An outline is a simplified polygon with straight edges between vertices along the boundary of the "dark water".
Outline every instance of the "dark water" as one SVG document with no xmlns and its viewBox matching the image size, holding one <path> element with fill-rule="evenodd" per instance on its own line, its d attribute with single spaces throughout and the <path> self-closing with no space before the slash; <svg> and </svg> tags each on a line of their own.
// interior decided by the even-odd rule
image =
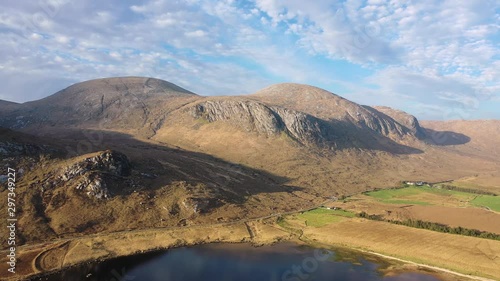
<svg viewBox="0 0 500 281">
<path fill-rule="evenodd" d="M 255 248 L 248 245 L 235 245 L 219 244 L 173 249 L 165 252 L 132 256 L 75 267 L 53 275 L 33 279 L 33 280 L 60 281 L 84 280 L 91 281 L 176 281 L 184 280 L 191 281 L 251 281 L 301 281 L 306 280 L 327 281 L 360 281 L 373 280 L 396 281 L 435 281 L 440 280 L 430 275 L 417 273 L 405 273 L 389 277 L 383 277 L 378 268 L 382 266 L 381 262 L 369 261 L 360 256 L 349 256 L 346 261 L 345 254 L 289 244 L 284 244 Z"/>
</svg>

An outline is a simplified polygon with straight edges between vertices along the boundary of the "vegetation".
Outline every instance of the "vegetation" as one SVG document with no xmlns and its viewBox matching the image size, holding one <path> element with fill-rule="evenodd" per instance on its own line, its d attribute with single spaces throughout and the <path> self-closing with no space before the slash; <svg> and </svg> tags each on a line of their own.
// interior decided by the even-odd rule
<svg viewBox="0 0 500 281">
<path fill-rule="evenodd" d="M 430 230 L 439 232 L 469 236 L 490 239 L 496 240 L 500 240 L 500 235 L 495 233 L 487 232 L 474 229 L 470 229 L 461 227 L 450 227 L 450 226 L 438 223 L 419 220 L 414 220 L 410 219 L 401 221 L 397 220 L 384 220 L 383 216 L 380 215 L 368 214 L 364 211 L 360 213 L 359 212 L 358 217 L 379 221 L 385 221 L 390 223 L 412 227 L 417 228 Z"/>
<path fill-rule="evenodd" d="M 355 213 L 343 210 L 333 210 L 325 208 L 318 208 L 298 215 L 298 218 L 305 221 L 306 226 L 320 227 L 324 226 L 328 224 L 341 221 L 345 218 L 351 218 L 356 216 Z"/>
<path fill-rule="evenodd" d="M 423 192 L 423 187 L 409 187 L 407 188 L 398 188 L 381 190 L 373 191 L 365 193 L 367 195 L 375 198 L 385 203 L 394 204 L 405 204 L 426 205 L 432 205 L 428 202 L 418 200 L 406 199 L 407 198 L 417 196 Z"/>
<path fill-rule="evenodd" d="M 460 187 L 452 185 L 448 185 L 444 184 L 446 185 L 440 185 L 441 188 L 448 190 L 452 190 L 466 193 L 479 194 L 486 195 L 497 196 L 497 194 L 488 191 L 471 188 Z"/>
<path fill-rule="evenodd" d="M 284 217 L 283 216 L 279 216 L 277 219 L 276 223 L 280 226 L 284 228 L 285 228 L 286 224 L 286 221 Z"/>
<path fill-rule="evenodd" d="M 383 221 L 383 217 L 384 216 L 380 215 L 369 214 L 363 211 L 357 215 L 359 217 L 368 219 L 373 220 L 379 221 Z"/>
<path fill-rule="evenodd" d="M 426 186 L 416 187 L 414 186 L 402 188 L 387 189 L 367 192 L 365 194 L 378 200 L 383 203 L 394 204 L 432 205 L 441 203 L 443 197 L 450 198 L 454 198 L 457 203 L 461 203 L 467 202 L 473 206 L 486 207 L 495 211 L 500 211 L 500 197 L 490 192 L 468 188 L 462 188 L 449 185 L 444 185 L 439 188 Z"/>
<path fill-rule="evenodd" d="M 486 195 L 481 195 L 474 198 L 470 203 L 476 206 L 485 207 L 495 211 L 500 212 L 500 197 L 496 196 Z"/>
</svg>

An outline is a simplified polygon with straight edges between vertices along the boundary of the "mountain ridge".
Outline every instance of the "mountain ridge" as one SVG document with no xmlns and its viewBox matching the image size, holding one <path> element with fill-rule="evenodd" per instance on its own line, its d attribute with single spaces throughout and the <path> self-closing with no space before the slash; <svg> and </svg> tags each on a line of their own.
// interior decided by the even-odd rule
<svg viewBox="0 0 500 281">
<path fill-rule="evenodd" d="M 413 116 L 395 109 L 363 106 L 321 89 L 310 86 L 290 83 L 274 85 L 270 95 L 262 95 L 266 88 L 256 95 L 209 97 L 200 96 L 166 82 L 137 77 L 95 80 L 68 87 L 54 96 L 24 104 L 0 106 L 0 164 L 6 167 L 16 167 L 19 171 L 18 193 L 22 204 L 18 222 L 24 227 L 21 240 L 31 242 L 55 237 L 126 230 L 130 228 L 147 228 L 230 221 L 298 209 L 332 199 L 382 187 L 396 186 L 401 180 L 416 179 L 432 182 L 479 175 L 485 185 L 499 178 L 498 150 L 500 135 L 500 121 L 484 122 L 441 122 L 420 122 Z"/>
<path fill-rule="evenodd" d="M 395 140 L 411 135 L 418 138 L 424 137 L 422 133 L 418 136 L 414 135 L 412 130 L 397 122 L 392 118 L 372 108 L 357 104 L 331 92 L 312 86 L 293 83 L 282 83 L 267 87 L 249 96 L 268 103 L 279 105 L 307 113 L 325 120 L 338 121 L 350 124 L 353 130 L 363 127 Z"/>
<path fill-rule="evenodd" d="M 208 116 L 207 122 L 217 121 L 224 122 L 231 120 L 233 125 L 238 126 L 236 119 L 241 121 L 240 128 L 247 131 L 252 125 L 255 133 L 263 133 L 262 128 L 257 128 L 250 122 L 266 120 L 274 124 L 268 124 L 265 133 L 269 136 L 282 131 L 301 144 L 328 146 L 332 148 L 346 146 L 338 141 L 340 135 L 345 135 L 347 139 L 364 139 L 367 147 L 376 147 L 380 141 L 386 145 L 410 137 L 419 138 L 412 132 L 419 132 L 419 128 L 412 130 L 373 109 L 368 110 L 362 106 L 320 88 L 301 84 L 287 83 L 273 85 L 251 95 L 232 97 L 206 97 L 200 96 L 169 82 L 153 78 L 137 77 L 118 77 L 91 80 L 75 84 L 43 99 L 26 103 L 7 110 L 0 125 L 16 129 L 27 129 L 50 125 L 50 127 L 99 127 L 109 129 L 118 129 L 122 131 L 134 131 L 143 136 L 153 136 L 163 125 L 166 119 L 173 115 L 178 117 L 177 110 L 192 103 L 198 103 L 198 109 L 202 108 L 201 103 L 209 105 L 212 111 L 217 105 L 217 114 Z M 244 104 L 252 104 L 252 109 L 269 109 L 267 115 L 263 115 L 263 110 L 248 112 L 249 108 Z M 199 111 L 192 116 L 198 120 L 202 115 Z M 281 128 L 285 123 L 289 124 L 285 129 Z M 245 101 L 235 102 L 236 98 Z M 387 137 L 391 141 L 383 141 Z"/>
</svg>

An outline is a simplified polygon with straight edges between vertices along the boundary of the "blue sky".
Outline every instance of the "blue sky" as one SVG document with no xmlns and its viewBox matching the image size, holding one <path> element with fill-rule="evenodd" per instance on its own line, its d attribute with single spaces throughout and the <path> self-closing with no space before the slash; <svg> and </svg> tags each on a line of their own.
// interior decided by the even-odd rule
<svg viewBox="0 0 500 281">
<path fill-rule="evenodd" d="M 164 79 L 202 95 L 248 94 L 274 83 L 295 82 L 317 86 L 359 103 L 370 105 L 385 105 L 404 110 L 422 119 L 469 119 L 500 118 L 500 1 L 410 1 L 352 0 L 340 1 L 318 0 L 314 1 L 292 0 L 219 1 L 199 0 L 175 1 L 160 0 L 142 1 L 85 1 L 53 0 L 27 1 L 5 0 L 0 11 L 0 84 L 0 99 L 21 102 L 42 98 L 74 83 L 95 78 L 118 76 L 146 76 Z"/>
</svg>

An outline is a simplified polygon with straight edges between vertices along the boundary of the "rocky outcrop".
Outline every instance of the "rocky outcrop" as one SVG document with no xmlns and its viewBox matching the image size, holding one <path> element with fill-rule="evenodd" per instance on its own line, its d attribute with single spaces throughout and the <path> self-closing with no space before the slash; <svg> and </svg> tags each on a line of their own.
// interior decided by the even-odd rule
<svg viewBox="0 0 500 281">
<path fill-rule="evenodd" d="M 268 106 L 262 103 L 251 100 L 209 100 L 197 104 L 189 109 L 193 118 L 203 119 L 209 122 L 222 121 L 230 123 L 249 132 L 256 132 L 268 136 L 275 136 L 284 133 L 302 145 L 321 144 L 328 142 L 333 134 L 330 127 L 324 121 L 307 114 L 300 112 L 280 107 Z"/>
<path fill-rule="evenodd" d="M 303 144 L 308 144 L 325 145 L 328 143 L 333 141 L 334 135 L 334 131 L 329 123 L 304 113 L 279 107 L 273 107 L 274 112 L 279 116 L 283 123 L 288 135 L 297 141 Z"/>
<path fill-rule="evenodd" d="M 410 135 L 411 133 L 407 128 L 398 123 L 393 119 L 387 115 L 372 108 L 367 106 L 363 106 L 364 110 L 360 120 L 358 122 L 376 132 L 384 136 L 395 138 L 401 138 L 406 135 Z"/>
<path fill-rule="evenodd" d="M 252 101 L 218 100 L 202 102 L 191 108 L 191 114 L 196 118 L 202 118 L 209 122 L 222 121 L 228 121 L 248 131 L 254 131 L 269 136 L 277 134 L 284 129 L 284 125 L 276 114 L 268 107 L 260 103 Z"/>
<path fill-rule="evenodd" d="M 405 123 L 398 123 L 392 115 L 382 112 L 370 107 L 360 105 L 325 90 L 312 86 L 293 83 L 283 83 L 270 86 L 255 93 L 251 97 L 270 104 L 276 105 L 306 113 L 320 119 L 337 123 L 342 123 L 343 127 L 350 131 L 354 131 L 365 130 L 366 134 L 374 133 L 397 141 L 408 136 L 421 133 L 405 127 Z"/>
<path fill-rule="evenodd" d="M 420 125 L 416 117 L 407 113 L 403 111 L 384 106 L 377 106 L 372 108 L 388 116 L 403 126 L 412 134 L 418 138 L 422 139 L 426 137 L 425 131 Z"/>
<path fill-rule="evenodd" d="M 190 198 L 187 198 L 181 203 L 184 208 L 189 212 L 193 214 L 200 214 L 207 213 L 211 210 L 222 205 L 224 203 L 220 200 L 221 199 L 208 197 L 204 198 L 188 197 Z"/>
<path fill-rule="evenodd" d="M 122 177 L 130 174 L 130 164 L 127 157 L 123 154 L 115 151 L 106 151 L 94 156 L 86 158 L 70 166 L 63 169 L 55 181 L 55 184 L 62 182 L 68 183 L 73 186 L 78 190 L 84 191 L 88 196 L 100 199 L 103 198 L 107 198 L 111 195 L 106 182 L 107 176 L 117 176 Z"/>
<path fill-rule="evenodd" d="M 115 151 L 108 150 L 95 156 L 87 158 L 82 161 L 76 163 L 71 166 L 66 168 L 62 174 L 61 177 L 62 180 L 69 180 L 75 177 L 75 175 L 80 175 L 88 171 L 99 171 L 108 173 L 113 175 L 122 176 L 127 176 L 130 172 L 130 164 L 127 157 L 123 154 Z"/>
</svg>

